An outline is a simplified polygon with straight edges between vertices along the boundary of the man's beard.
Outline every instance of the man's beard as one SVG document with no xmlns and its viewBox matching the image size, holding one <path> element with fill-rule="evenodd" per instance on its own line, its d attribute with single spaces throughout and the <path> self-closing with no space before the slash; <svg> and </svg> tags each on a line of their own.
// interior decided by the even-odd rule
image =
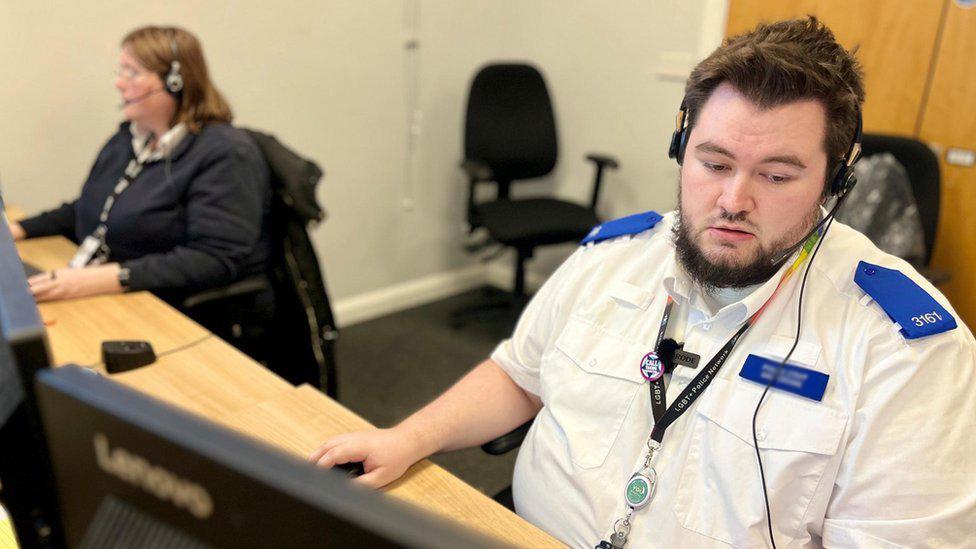
<svg viewBox="0 0 976 549">
<path fill-rule="evenodd" d="M 712 262 L 692 236 L 693 229 L 702 235 L 702 228 L 690 226 L 681 208 L 679 195 L 678 218 L 672 230 L 677 259 L 686 272 L 704 291 L 709 292 L 719 288 L 742 288 L 763 283 L 770 279 L 780 268 L 789 255 L 788 251 L 802 244 L 801 240 L 819 220 L 821 213 L 819 207 L 814 208 L 805 219 L 794 227 L 783 237 L 767 248 L 757 241 L 758 249 L 752 258 L 736 264 L 725 262 Z M 722 212 L 721 219 L 732 222 L 742 221 L 744 216 Z"/>
</svg>

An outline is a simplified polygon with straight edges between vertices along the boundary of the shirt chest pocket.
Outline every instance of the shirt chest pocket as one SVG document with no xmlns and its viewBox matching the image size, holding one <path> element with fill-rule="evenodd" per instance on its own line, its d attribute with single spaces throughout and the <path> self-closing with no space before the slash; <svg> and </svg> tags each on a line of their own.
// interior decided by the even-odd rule
<svg viewBox="0 0 976 549">
<path fill-rule="evenodd" d="M 753 440 L 752 417 L 763 387 L 741 380 L 715 379 L 688 424 L 692 431 L 687 460 L 683 464 L 673 509 L 685 527 L 737 546 L 763 545 L 765 522 L 764 500 Z M 785 535 L 794 536 L 799 532 L 818 487 L 833 484 L 822 479 L 837 452 L 847 423 L 847 415 L 821 403 L 804 401 L 798 397 L 771 390 L 762 407 L 756 425 L 756 438 L 763 461 L 766 488 L 773 517 L 774 529 Z"/>
<path fill-rule="evenodd" d="M 552 382 L 542 390 L 547 396 L 548 412 L 565 436 L 571 459 L 576 466 L 589 469 L 603 464 L 619 433 L 633 401 L 644 385 L 644 380 L 639 371 L 639 365 L 643 356 L 649 349 L 646 345 L 606 333 L 582 319 L 575 317 L 569 320 L 565 329 L 555 343 L 556 348 L 545 367 L 551 370 L 543 378 Z"/>
</svg>

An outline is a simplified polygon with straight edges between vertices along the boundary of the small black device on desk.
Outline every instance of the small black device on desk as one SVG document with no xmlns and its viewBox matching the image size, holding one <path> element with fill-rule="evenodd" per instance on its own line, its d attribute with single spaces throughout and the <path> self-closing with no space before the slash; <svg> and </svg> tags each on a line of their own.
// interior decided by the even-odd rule
<svg viewBox="0 0 976 549">
<path fill-rule="evenodd" d="M 102 342 L 102 360 L 108 373 L 113 374 L 132 370 L 155 362 L 156 356 L 150 343 L 146 341 L 128 341 L 115 340 Z"/>
</svg>

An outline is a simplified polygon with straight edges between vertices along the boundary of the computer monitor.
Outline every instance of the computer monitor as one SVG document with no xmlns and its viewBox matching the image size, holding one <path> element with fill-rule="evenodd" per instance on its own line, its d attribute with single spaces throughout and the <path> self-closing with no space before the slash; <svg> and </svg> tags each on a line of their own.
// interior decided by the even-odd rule
<svg viewBox="0 0 976 549">
<path fill-rule="evenodd" d="M 0 222 L 4 227 L 3 231 L 7 231 L 8 220 L 2 193 L 0 191 Z M 25 262 L 23 264 L 23 269 L 27 277 L 33 276 L 44 271 L 33 265 Z"/>
<path fill-rule="evenodd" d="M 50 362 L 44 326 L 34 299 L 29 289 L 20 258 L 8 228 L 2 197 L 0 194 L 0 330 L 7 345 L 7 350 L 14 354 L 13 359 L 24 368 L 29 368 L 31 376 L 37 369 L 48 367 Z M 16 371 L 0 370 L 0 375 L 8 374 L 0 379 L 8 382 L 0 384 L 0 426 L 4 423 L 6 417 L 23 398 L 22 387 L 17 381 Z"/>
<path fill-rule="evenodd" d="M 39 373 L 36 386 L 58 488 L 65 537 L 70 547 L 104 547 L 123 540 L 126 547 L 252 547 L 486 547 L 492 544 L 479 536 L 378 493 L 354 486 L 340 474 L 318 469 L 305 462 L 256 443 L 233 432 L 159 402 L 122 385 L 78 367 L 68 366 Z"/>
<path fill-rule="evenodd" d="M 57 502 L 44 438 L 42 434 L 36 401 L 30 383 L 38 371 L 49 367 L 50 359 L 44 326 L 33 297 L 29 290 L 19 257 L 5 221 L 0 220 L 0 335 L 0 463 L 0 500 L 9 513 L 22 547 L 61 546 Z"/>
<path fill-rule="evenodd" d="M 355 486 L 340 473 L 324 470 L 161 402 L 86 369 L 71 365 L 52 369 L 43 324 L 27 284 L 5 223 L 0 231 L 0 396 L 0 476 L 2 501 L 10 513 L 21 547 L 143 547 L 305 547 L 334 546 L 365 547 L 490 547 L 498 543 L 381 494 Z"/>
</svg>

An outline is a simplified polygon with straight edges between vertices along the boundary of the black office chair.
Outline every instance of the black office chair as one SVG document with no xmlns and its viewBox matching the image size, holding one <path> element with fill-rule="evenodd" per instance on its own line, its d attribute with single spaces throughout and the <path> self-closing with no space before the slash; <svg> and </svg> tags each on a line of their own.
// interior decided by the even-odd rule
<svg viewBox="0 0 976 549">
<path fill-rule="evenodd" d="M 478 71 L 471 85 L 465 120 L 465 157 L 461 166 L 468 178 L 467 220 L 471 231 L 484 226 L 491 241 L 516 250 L 513 299 L 508 302 L 520 307 L 525 299 L 525 264 L 539 245 L 580 241 L 599 221 L 595 211 L 605 168 L 618 168 L 616 158 L 590 153 L 585 158 L 595 164 L 595 175 L 590 204 L 582 205 L 553 198 L 511 199 L 510 190 L 513 183 L 550 174 L 557 161 L 557 136 L 551 100 L 543 77 L 535 67 L 522 64 L 491 64 Z M 476 189 L 485 182 L 496 187 L 495 200 L 476 202 Z M 478 307 L 456 312 L 453 318 L 458 325 L 465 317 L 478 315 L 486 307 Z"/>
<path fill-rule="evenodd" d="M 333 399 L 338 397 L 335 345 L 338 333 L 321 269 L 307 229 L 326 217 L 315 197 L 315 189 L 324 172 L 314 163 L 301 157 L 280 143 L 274 136 L 253 130 L 246 130 L 261 150 L 270 167 L 273 195 L 269 219 L 272 248 L 268 263 L 269 275 L 244 280 L 228 286 L 194 295 L 184 301 L 183 307 L 192 317 L 207 319 L 200 323 L 293 384 L 309 383 L 320 388 Z M 253 313 L 263 307 L 254 302 L 273 295 L 273 315 L 269 318 Z"/>
<path fill-rule="evenodd" d="M 937 155 L 924 143 L 913 138 L 876 134 L 864 134 L 862 142 L 862 156 L 866 157 L 877 154 L 890 153 L 905 169 L 909 179 L 921 222 L 925 249 L 924 259 L 921 265 L 916 265 L 920 272 L 934 284 L 942 283 L 949 279 L 949 273 L 932 267 L 931 262 L 940 212 L 941 174 Z"/>
</svg>

